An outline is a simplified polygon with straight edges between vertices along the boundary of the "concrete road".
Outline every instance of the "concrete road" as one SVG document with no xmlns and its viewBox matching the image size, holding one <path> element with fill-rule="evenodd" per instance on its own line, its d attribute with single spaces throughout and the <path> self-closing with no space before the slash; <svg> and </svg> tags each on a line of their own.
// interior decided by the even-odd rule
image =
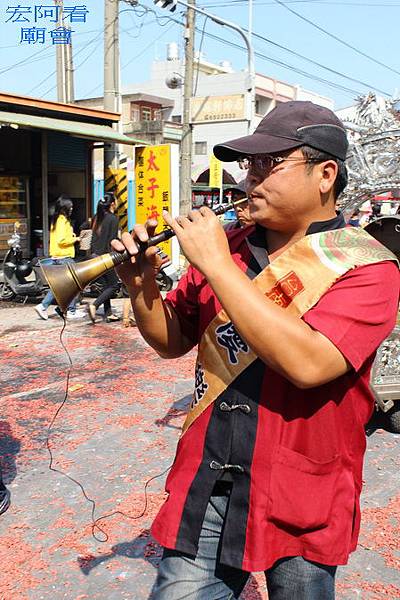
<svg viewBox="0 0 400 600">
<path fill-rule="evenodd" d="M 151 589 L 161 551 L 149 533 L 150 524 L 162 502 L 165 474 L 174 457 L 175 447 L 192 388 L 194 352 L 180 360 L 162 361 L 143 341 L 136 328 L 124 329 L 120 322 L 109 324 L 100 321 L 94 327 L 88 319 L 68 323 L 61 339 L 69 355 L 60 342 L 61 322 L 55 315 L 46 322 L 38 319 L 30 305 L 0 308 L 1 391 L 0 446 L 5 481 L 12 493 L 12 506 L 0 519 L 0 557 L 1 561 L 0 600 L 123 600 L 146 600 Z M 372 600 L 400 598 L 400 437 L 377 430 L 368 440 L 363 501 L 363 522 L 359 547 L 347 567 L 340 569 L 337 587 L 339 600 Z M 255 574 L 242 596 L 246 600 L 263 600 L 267 598 L 262 574 Z M 121 301 L 115 300 L 116 311 L 121 313 Z"/>
</svg>

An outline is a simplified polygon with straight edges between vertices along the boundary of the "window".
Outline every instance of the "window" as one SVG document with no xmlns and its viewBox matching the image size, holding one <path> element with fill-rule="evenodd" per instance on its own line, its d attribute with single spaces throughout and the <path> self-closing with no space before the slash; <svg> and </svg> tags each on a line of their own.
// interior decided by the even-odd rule
<svg viewBox="0 0 400 600">
<path fill-rule="evenodd" d="M 174 115 L 171 117 L 171 121 L 175 123 L 181 123 L 181 115 Z"/>
<path fill-rule="evenodd" d="M 140 112 L 139 107 L 135 105 L 131 105 L 131 121 L 134 122 L 139 122 L 140 120 Z"/>
<path fill-rule="evenodd" d="M 207 153 L 207 142 L 203 141 L 201 142 L 195 142 L 195 155 L 206 155 Z"/>
<path fill-rule="evenodd" d="M 152 119 L 152 111 L 150 107 L 142 107 L 141 110 L 141 117 L 143 121 L 151 121 Z"/>
</svg>

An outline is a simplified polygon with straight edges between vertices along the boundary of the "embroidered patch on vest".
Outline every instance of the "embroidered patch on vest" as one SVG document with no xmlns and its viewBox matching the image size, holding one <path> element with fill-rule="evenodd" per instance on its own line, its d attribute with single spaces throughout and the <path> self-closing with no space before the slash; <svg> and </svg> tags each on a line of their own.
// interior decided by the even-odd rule
<svg viewBox="0 0 400 600">
<path fill-rule="evenodd" d="M 192 409 L 199 404 L 207 390 L 209 386 L 205 381 L 205 372 L 201 364 L 198 362 L 195 369 L 195 387 L 193 399 L 191 405 L 191 409 Z"/>
<path fill-rule="evenodd" d="M 300 279 L 293 270 L 291 271 L 277 282 L 275 286 L 270 291 L 266 293 L 266 296 L 274 302 L 283 308 L 286 308 L 297 294 L 304 290 L 304 287 Z"/>
<path fill-rule="evenodd" d="M 217 341 L 220 346 L 224 347 L 227 351 L 229 363 L 235 365 L 239 362 L 237 356 L 241 352 L 248 353 L 249 349 L 247 345 L 240 336 L 232 322 L 229 322 L 216 328 L 215 332 Z"/>
</svg>

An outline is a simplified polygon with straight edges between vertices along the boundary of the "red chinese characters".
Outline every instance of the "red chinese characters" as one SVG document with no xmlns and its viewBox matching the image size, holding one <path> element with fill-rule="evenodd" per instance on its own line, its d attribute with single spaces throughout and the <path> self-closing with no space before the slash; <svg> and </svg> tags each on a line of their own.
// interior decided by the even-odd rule
<svg viewBox="0 0 400 600">
<path fill-rule="evenodd" d="M 276 284 L 270 291 L 266 293 L 266 296 L 274 302 L 283 308 L 286 308 L 292 301 L 294 297 L 304 289 L 304 287 L 300 279 L 295 272 L 291 271 L 286 276 L 279 280 Z"/>
</svg>

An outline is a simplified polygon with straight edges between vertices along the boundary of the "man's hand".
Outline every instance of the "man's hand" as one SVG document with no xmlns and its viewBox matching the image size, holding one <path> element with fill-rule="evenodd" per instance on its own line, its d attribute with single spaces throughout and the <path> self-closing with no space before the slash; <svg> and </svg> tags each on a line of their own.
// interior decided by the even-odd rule
<svg viewBox="0 0 400 600">
<path fill-rule="evenodd" d="M 131 257 L 130 261 L 125 262 L 116 267 L 117 273 L 129 291 L 132 292 L 139 291 L 146 281 L 153 281 L 163 261 L 160 257 L 156 246 L 149 247 L 144 252 L 140 252 L 138 242 L 147 242 L 149 238 L 153 236 L 157 226 L 157 221 L 153 220 L 149 220 L 145 225 L 136 224 L 131 233 L 123 233 L 120 240 L 113 240 L 111 243 L 112 249 L 121 252 L 127 250 Z"/>
<path fill-rule="evenodd" d="M 226 235 L 217 216 L 208 208 L 203 205 L 200 209 L 191 211 L 187 217 L 178 216 L 174 219 L 168 212 L 163 211 L 163 217 L 165 222 L 173 229 L 177 236 L 182 251 L 190 263 L 207 277 L 207 274 L 212 270 L 221 268 L 226 261 L 231 261 L 229 247 Z"/>
</svg>

